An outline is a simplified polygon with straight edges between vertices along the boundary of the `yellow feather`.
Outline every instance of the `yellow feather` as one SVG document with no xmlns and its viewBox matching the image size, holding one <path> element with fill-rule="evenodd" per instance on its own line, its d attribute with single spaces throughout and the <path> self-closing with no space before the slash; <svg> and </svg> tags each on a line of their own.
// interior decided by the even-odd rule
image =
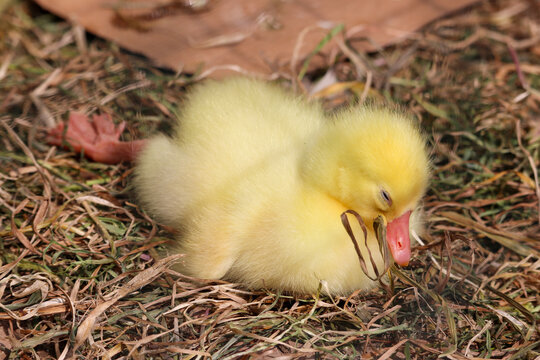
<svg viewBox="0 0 540 360">
<path fill-rule="evenodd" d="M 232 78 L 221 82 L 208 81 L 196 87 L 187 99 L 175 133 L 170 137 L 162 135 L 151 139 L 138 160 L 135 183 L 142 205 L 157 219 L 180 230 L 175 250 L 186 254 L 180 270 L 197 277 L 238 281 L 255 288 L 265 287 L 303 293 L 316 292 L 321 280 L 325 280 L 331 293 L 342 294 L 371 287 L 375 284 L 362 271 L 352 243 L 340 220 L 341 212 L 354 208 L 363 218 L 371 231 L 372 220 L 380 214 L 390 221 L 405 211 L 417 208 L 427 186 L 429 175 L 429 163 L 423 138 L 415 124 L 400 113 L 375 107 L 354 107 L 327 117 L 320 106 L 293 95 L 274 85 L 246 78 Z M 383 263 L 374 234 L 368 233 L 368 245 L 374 255 L 377 266 L 382 269 Z M 392 196 L 392 206 L 388 206 L 380 196 L 382 187 Z M 367 260 L 367 251 L 361 239 L 360 247 Z M 362 238 L 360 228 L 354 228 L 358 238 Z"/>
</svg>

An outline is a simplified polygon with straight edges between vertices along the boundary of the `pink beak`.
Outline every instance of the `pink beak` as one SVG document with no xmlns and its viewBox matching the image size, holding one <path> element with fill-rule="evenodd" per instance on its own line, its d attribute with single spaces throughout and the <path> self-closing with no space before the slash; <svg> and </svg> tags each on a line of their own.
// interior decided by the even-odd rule
<svg viewBox="0 0 540 360">
<path fill-rule="evenodd" d="M 408 211 L 391 221 L 387 226 L 387 242 L 394 260 L 399 266 L 407 266 L 410 260 L 411 255 L 411 251 L 409 233 L 409 220 L 411 211 Z"/>
</svg>

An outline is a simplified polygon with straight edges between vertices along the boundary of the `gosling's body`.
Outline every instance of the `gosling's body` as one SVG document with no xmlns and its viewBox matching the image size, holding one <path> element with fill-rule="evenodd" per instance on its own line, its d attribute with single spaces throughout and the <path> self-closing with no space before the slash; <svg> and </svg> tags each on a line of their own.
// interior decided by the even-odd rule
<svg viewBox="0 0 540 360">
<path fill-rule="evenodd" d="M 174 250 L 186 254 L 179 268 L 187 274 L 203 278 L 235 280 L 254 288 L 265 287 L 303 293 L 317 292 L 321 279 L 325 281 L 330 292 L 342 294 L 371 287 L 374 283 L 362 271 L 351 241 L 341 223 L 340 216 L 346 209 L 353 209 L 360 213 L 371 230 L 371 220 L 381 213 L 390 221 L 408 209 L 415 209 L 427 185 L 428 164 L 423 141 L 416 128 L 409 120 L 394 112 L 373 108 L 350 109 L 328 119 L 318 104 L 311 104 L 272 85 L 243 78 L 235 78 L 220 82 L 208 82 L 192 91 L 183 109 L 176 132 L 172 137 L 158 136 L 151 140 L 138 158 L 136 185 L 139 196 L 146 209 L 161 221 L 180 230 Z M 372 230 L 368 235 L 368 243 L 377 266 L 383 269 L 383 260 Z M 377 197 L 382 183 L 392 189 L 393 203 L 390 208 Z M 363 242 L 359 241 L 365 258 L 369 258 Z M 361 230 L 355 227 L 358 238 L 362 239 Z"/>
</svg>

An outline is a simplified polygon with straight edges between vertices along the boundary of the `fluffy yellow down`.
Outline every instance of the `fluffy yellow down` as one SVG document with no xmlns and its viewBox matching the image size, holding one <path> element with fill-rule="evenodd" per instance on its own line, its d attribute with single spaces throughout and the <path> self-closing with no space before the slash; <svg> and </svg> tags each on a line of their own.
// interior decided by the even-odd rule
<svg viewBox="0 0 540 360">
<path fill-rule="evenodd" d="M 201 278 L 234 280 L 253 288 L 263 287 L 300 293 L 313 293 L 317 291 L 320 281 L 324 279 L 331 294 L 346 294 L 358 289 L 367 289 L 375 284 L 362 271 L 352 243 L 341 222 L 340 215 L 347 209 L 356 210 L 365 220 L 369 230 L 368 243 L 380 270 L 384 265 L 371 226 L 373 219 L 380 214 L 390 221 L 407 210 L 417 208 L 427 186 L 429 174 L 429 164 L 424 141 L 417 128 L 408 118 L 397 112 L 375 107 L 353 107 L 330 116 L 325 115 L 320 106 L 285 91 L 276 85 L 245 78 L 231 78 L 220 82 L 208 81 L 196 87 L 186 99 L 175 133 L 170 137 L 163 135 L 152 138 L 138 159 L 135 184 L 142 205 L 161 222 L 180 230 L 173 250 L 186 254 L 178 268 L 187 274 Z M 361 229 L 355 229 L 365 259 L 369 258 L 365 249 Z M 386 204 L 380 194 L 383 188 L 392 196 L 392 206 Z"/>
</svg>

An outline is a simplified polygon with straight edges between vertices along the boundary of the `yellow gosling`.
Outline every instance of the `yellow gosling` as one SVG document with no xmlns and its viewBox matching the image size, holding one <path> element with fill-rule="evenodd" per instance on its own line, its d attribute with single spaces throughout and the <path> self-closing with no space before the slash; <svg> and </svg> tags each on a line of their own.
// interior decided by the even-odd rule
<svg viewBox="0 0 540 360">
<path fill-rule="evenodd" d="M 418 128 L 410 119 L 396 111 L 370 106 L 356 106 L 327 117 L 318 103 L 311 103 L 272 84 L 245 78 L 231 78 L 220 82 L 208 81 L 196 87 L 187 98 L 175 132 L 171 137 L 160 135 L 150 140 L 138 158 L 135 183 L 140 200 L 149 213 L 161 221 L 179 230 L 174 251 L 185 253 L 180 270 L 192 276 L 241 282 L 252 289 L 264 287 L 299 293 L 314 293 L 323 279 L 331 294 L 347 294 L 357 289 L 367 289 L 377 284 L 362 272 L 354 247 L 341 222 L 340 215 L 349 208 L 358 212 L 368 227 L 368 246 L 380 271 L 385 266 L 372 227 L 373 220 L 380 214 L 387 220 L 388 245 L 395 262 L 406 266 L 410 257 L 409 227 L 413 220 L 428 184 L 430 167 L 424 140 Z M 369 259 L 360 228 L 353 225 L 364 258 Z"/>
</svg>

